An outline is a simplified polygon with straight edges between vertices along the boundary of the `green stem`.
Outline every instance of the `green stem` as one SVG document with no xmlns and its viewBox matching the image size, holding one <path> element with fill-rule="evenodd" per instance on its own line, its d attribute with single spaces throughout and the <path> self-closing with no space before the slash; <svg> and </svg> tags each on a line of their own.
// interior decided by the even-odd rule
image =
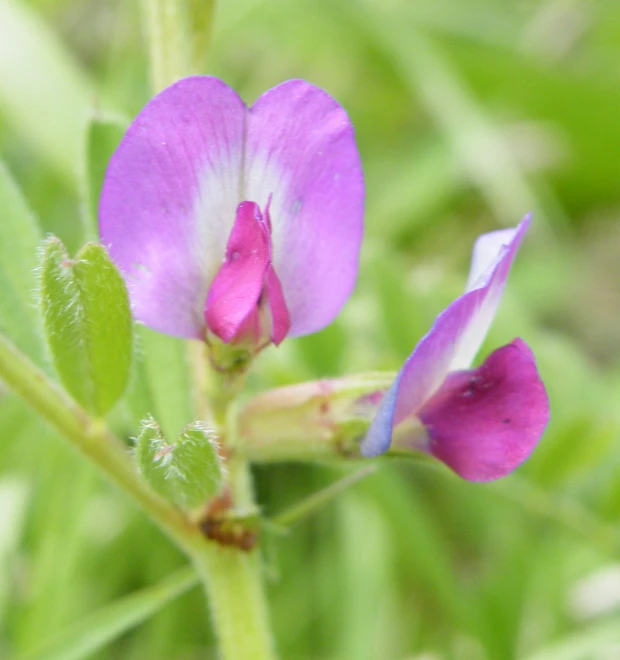
<svg viewBox="0 0 620 660">
<path fill-rule="evenodd" d="M 275 660 L 276 656 L 269 622 L 268 609 L 264 592 L 260 553 L 258 549 L 245 551 L 233 546 L 210 544 L 200 544 L 192 554 L 193 563 L 204 585 L 210 606 L 214 628 L 217 633 L 221 657 L 226 660 Z M 252 484 L 248 463 L 234 458 L 229 461 L 230 482 L 236 507 L 248 508 L 253 506 Z"/>
<path fill-rule="evenodd" d="M 202 550 L 193 556 L 194 563 L 205 586 L 219 640 L 222 657 L 237 660 L 249 659 L 268 660 L 276 658 L 264 590 L 259 549 L 247 553 L 234 547 L 219 546 L 214 549 Z M 239 454 L 235 455 L 236 434 L 227 425 L 229 405 L 245 381 L 245 373 L 236 374 L 219 372 L 210 366 L 207 351 L 198 349 L 190 343 L 189 349 L 192 359 L 192 376 L 196 394 L 205 396 L 198 403 L 198 413 L 216 427 L 228 450 L 234 449 L 232 456 L 228 461 L 229 483 L 235 509 L 250 511 L 255 508 L 252 480 L 248 462 Z"/>
<path fill-rule="evenodd" d="M 267 609 L 263 589 L 259 551 L 245 552 L 233 547 L 219 546 L 211 544 L 208 548 L 204 547 L 192 556 L 194 565 L 205 586 L 211 608 L 213 623 L 217 633 L 221 657 L 228 660 L 272 660 L 276 658 L 269 626 Z"/>
<path fill-rule="evenodd" d="M 190 59 L 190 40 L 187 34 L 186 17 L 183 10 L 183 2 L 179 0 L 142 0 L 143 12 L 149 46 L 152 84 L 155 91 L 158 92 L 182 77 L 189 74 L 191 70 Z"/>
<path fill-rule="evenodd" d="M 211 36 L 215 6 L 215 0 L 142 0 L 144 22 L 148 39 L 153 89 L 158 92 L 182 77 L 201 72 L 204 66 Z"/>
</svg>

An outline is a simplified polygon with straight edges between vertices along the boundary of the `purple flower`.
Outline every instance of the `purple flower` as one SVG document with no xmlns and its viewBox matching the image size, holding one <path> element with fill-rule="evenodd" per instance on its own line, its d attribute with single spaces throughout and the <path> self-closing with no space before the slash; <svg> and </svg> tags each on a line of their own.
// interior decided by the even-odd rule
<svg viewBox="0 0 620 660">
<path fill-rule="evenodd" d="M 362 453 L 369 457 L 385 453 L 391 445 L 393 450 L 420 450 L 430 453 L 467 480 L 488 481 L 507 475 L 529 457 L 546 427 L 549 417 L 548 399 L 531 351 L 520 338 L 492 353 L 479 368 L 468 370 L 486 335 L 497 309 L 511 265 L 531 219 L 527 216 L 517 228 L 497 231 L 483 235 L 476 242 L 466 292 L 439 315 L 430 331 L 415 348 L 384 397 L 361 446 Z"/>
<path fill-rule="evenodd" d="M 325 92 L 303 80 L 288 81 L 264 93 L 250 109 L 231 88 L 217 78 L 198 76 L 181 80 L 156 96 L 137 116 L 111 160 L 104 183 L 99 210 L 101 238 L 127 281 L 135 317 L 157 331 L 181 337 L 222 341 L 257 348 L 270 341 L 278 345 L 286 336 L 298 336 L 320 330 L 334 319 L 355 286 L 363 227 L 363 178 L 351 124 L 344 110 Z"/>
</svg>

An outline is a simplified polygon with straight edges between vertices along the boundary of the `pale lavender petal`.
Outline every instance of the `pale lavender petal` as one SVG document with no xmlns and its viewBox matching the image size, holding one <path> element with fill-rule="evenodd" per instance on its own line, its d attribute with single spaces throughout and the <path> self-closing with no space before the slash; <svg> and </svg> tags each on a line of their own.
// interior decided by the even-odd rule
<svg viewBox="0 0 620 660">
<path fill-rule="evenodd" d="M 244 202 L 239 205 L 234 226 L 227 245 L 225 260 L 213 281 L 208 292 L 205 309 L 205 317 L 208 328 L 225 342 L 232 340 L 248 316 L 256 312 L 256 308 L 263 289 L 266 272 L 269 265 L 270 241 L 266 225 L 264 225 L 258 205 L 251 202 Z"/>
<path fill-rule="evenodd" d="M 528 458 L 538 442 L 549 420 L 549 405 L 544 386 L 538 374 L 534 358 L 528 346 L 520 338 L 497 350 L 476 370 L 451 373 L 441 387 L 423 407 L 418 415 L 425 427 L 430 440 L 429 451 L 465 479 L 472 481 L 490 481 L 507 475 Z"/>
<path fill-rule="evenodd" d="M 270 213 L 273 230 L 273 266 L 280 280 L 291 323 L 289 335 L 298 336 L 316 331 L 331 322 L 351 293 L 356 279 L 363 226 L 364 187 L 361 166 L 351 123 L 342 107 L 324 91 L 304 81 L 292 80 L 273 88 L 260 97 L 248 113 L 244 198 L 258 203 L 264 209 L 271 195 Z"/>
<path fill-rule="evenodd" d="M 403 367 L 383 398 L 360 445 L 360 451 L 363 456 L 369 458 L 375 457 L 384 453 L 389 449 L 392 437 L 394 422 L 394 413 L 399 393 L 400 383 L 404 371 Z"/>
<path fill-rule="evenodd" d="M 481 235 L 476 241 L 474 245 L 470 270 L 466 287 L 466 291 L 481 287 L 489 277 L 494 267 L 498 257 L 502 251 L 502 247 L 511 243 L 520 227 L 497 230 Z M 528 214 L 523 221 L 529 225 L 531 221 L 531 214 Z"/>
<path fill-rule="evenodd" d="M 219 79 L 203 76 L 196 76 L 179 81 L 156 96 L 136 118 L 110 162 L 103 188 L 99 210 L 101 239 L 126 278 L 135 316 L 154 329 L 181 337 L 204 338 L 203 312 L 209 284 L 221 265 L 239 198 L 242 163 L 245 107 L 239 96 Z"/>
<path fill-rule="evenodd" d="M 428 398 L 440 387 L 449 372 L 468 368 L 486 335 L 497 309 L 511 265 L 529 224 L 527 216 L 513 233 L 508 244 L 496 246 L 497 252 L 482 276 L 477 278 L 477 287 L 466 292 L 439 315 L 430 331 L 419 343 L 403 367 L 394 415 L 395 425 L 409 416 L 415 415 Z"/>
</svg>

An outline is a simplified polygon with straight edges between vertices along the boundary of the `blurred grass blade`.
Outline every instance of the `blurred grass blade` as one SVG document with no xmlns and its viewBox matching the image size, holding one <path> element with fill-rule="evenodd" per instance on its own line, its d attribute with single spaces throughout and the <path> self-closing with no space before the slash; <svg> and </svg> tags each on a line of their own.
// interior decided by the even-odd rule
<svg viewBox="0 0 620 660">
<path fill-rule="evenodd" d="M 170 602 L 187 591 L 198 583 L 198 578 L 190 567 L 180 570 L 157 585 L 150 587 L 126 597 L 92 614 L 60 634 L 39 649 L 22 657 L 20 660 L 78 660 L 89 657 L 132 628 L 146 620 Z"/>
<path fill-rule="evenodd" d="M 0 0 L 0 109 L 22 136 L 60 173 L 71 183 L 75 184 L 77 178 L 82 132 L 89 111 L 91 90 L 85 76 L 71 56 L 54 34 L 36 14 L 24 3 L 13 0 Z"/>
<path fill-rule="evenodd" d="M 98 235 L 97 223 L 98 215 L 98 204 L 107 166 L 112 155 L 118 146 L 130 122 L 120 117 L 108 116 L 110 117 L 92 117 L 88 122 L 85 134 L 85 160 L 82 173 L 83 178 L 82 189 L 86 229 L 86 238 L 93 241 Z"/>
<path fill-rule="evenodd" d="M 30 493 L 29 484 L 24 480 L 16 476 L 9 476 L 0 477 L 0 565 L 4 566 L 0 574 L 0 621 L 3 620 L 9 604 L 12 590 L 11 578 L 13 566 L 13 561 L 17 558 L 20 537 L 25 523 L 25 511 Z"/>
<path fill-rule="evenodd" d="M 600 660 L 616 658 L 620 657 L 620 622 L 617 617 L 589 627 L 574 634 L 565 636 L 562 640 L 530 655 L 526 656 L 526 660 Z"/>
<path fill-rule="evenodd" d="M 147 385 L 149 397 L 154 405 L 149 412 L 155 416 L 166 437 L 175 437 L 191 419 L 195 418 L 191 404 L 187 348 L 185 341 L 156 332 L 140 324 L 137 325 L 139 359 L 143 362 L 139 367 Z"/>
<path fill-rule="evenodd" d="M 391 623 L 399 611 L 398 594 L 399 581 L 396 572 L 395 539 L 390 533 L 390 521 L 384 516 L 373 498 L 355 495 L 338 504 L 337 511 L 340 542 L 335 559 L 338 563 L 338 585 L 342 600 L 342 609 L 348 620 L 355 621 L 355 625 L 339 626 L 337 644 L 338 650 L 335 656 L 341 660 L 375 660 L 379 658 L 399 658 L 398 641 L 392 633 Z"/>
<path fill-rule="evenodd" d="M 39 336 L 38 316 L 33 297 L 36 281 L 34 271 L 38 262 L 38 250 L 42 236 L 36 221 L 4 164 L 0 162 L 0 326 L 19 348 L 40 364 L 42 353 L 42 346 Z"/>
<path fill-rule="evenodd" d="M 501 223 L 507 225 L 513 224 L 529 211 L 534 211 L 539 223 L 544 221 L 545 215 L 532 188 L 501 137 L 491 119 L 469 93 L 462 81 L 433 41 L 402 20 L 387 13 L 370 10 L 366 16 L 366 29 L 399 70 L 414 96 L 419 97 L 445 134 L 460 164 L 482 194 Z"/>
<path fill-rule="evenodd" d="M 102 246 L 89 243 L 79 252 L 75 260 L 70 260 L 62 243 L 56 237 L 46 241 L 41 268 L 40 290 L 45 331 L 54 363 L 63 384 L 72 397 L 89 411 L 100 416 L 108 412 L 122 395 L 129 379 L 132 355 L 132 321 L 127 292 L 123 279 Z"/>
</svg>

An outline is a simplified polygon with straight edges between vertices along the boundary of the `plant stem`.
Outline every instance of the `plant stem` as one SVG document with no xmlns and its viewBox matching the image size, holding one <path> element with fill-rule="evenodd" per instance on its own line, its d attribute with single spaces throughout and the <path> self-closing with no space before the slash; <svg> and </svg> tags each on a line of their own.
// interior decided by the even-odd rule
<svg viewBox="0 0 620 660">
<path fill-rule="evenodd" d="M 191 69 L 190 60 L 190 40 L 187 34 L 186 18 L 181 0 L 142 0 L 143 12 L 149 46 L 152 84 L 155 91 L 158 92 L 189 73 Z"/>
<path fill-rule="evenodd" d="M 218 636 L 222 657 L 234 660 L 274 660 L 276 656 L 269 624 L 268 611 L 264 591 L 259 549 L 246 552 L 235 547 L 216 546 L 200 549 L 193 557 L 194 564 L 205 586 Z M 204 345 L 197 347 L 190 342 L 188 348 L 191 360 L 195 397 L 199 415 L 216 428 L 220 437 L 231 456 L 227 462 L 230 488 L 235 509 L 242 511 L 251 511 L 255 509 L 252 480 L 248 462 L 235 449 L 237 437 L 228 424 L 228 408 L 245 380 L 245 374 L 228 374 L 220 372 L 211 367 Z"/>
<path fill-rule="evenodd" d="M 209 598 L 214 628 L 217 632 L 221 657 L 230 660 L 274 660 L 276 656 L 274 650 L 268 622 L 268 615 L 263 590 L 259 551 L 246 552 L 234 547 L 219 546 L 211 544 L 192 556 L 194 565 L 204 584 Z"/>
<path fill-rule="evenodd" d="M 193 563 L 203 583 L 209 601 L 213 624 L 218 640 L 221 657 L 226 660 L 275 660 L 276 655 L 269 623 L 268 609 L 264 592 L 260 554 L 259 550 L 246 551 L 233 546 L 199 543 L 191 553 Z M 248 463 L 233 457 L 229 462 L 230 483 L 235 504 L 238 508 L 249 508 L 253 506 L 252 486 Z"/>
</svg>

